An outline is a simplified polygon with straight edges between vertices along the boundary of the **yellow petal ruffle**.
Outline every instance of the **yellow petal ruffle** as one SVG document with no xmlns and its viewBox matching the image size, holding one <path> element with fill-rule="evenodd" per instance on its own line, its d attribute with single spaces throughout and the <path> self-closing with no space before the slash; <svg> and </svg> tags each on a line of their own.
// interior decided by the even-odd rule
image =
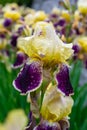
<svg viewBox="0 0 87 130">
<path fill-rule="evenodd" d="M 56 87 L 54 86 L 51 85 L 53 84 L 50 84 L 47 89 L 45 94 L 44 97 L 41 110 L 41 114 L 44 119 L 49 121 L 52 122 L 58 121 L 64 118 L 70 114 L 71 113 L 71 109 L 73 105 L 73 99 L 71 97 L 62 95 L 62 93 L 58 91 Z"/>
<path fill-rule="evenodd" d="M 87 14 L 87 0 L 82 1 L 84 0 L 78 0 L 78 4 L 76 5 L 78 5 L 78 9 L 81 13 L 86 14 Z"/>
<path fill-rule="evenodd" d="M 38 22 L 35 27 L 35 29 L 34 33 L 31 37 L 19 38 L 18 43 L 18 47 L 26 53 L 30 58 L 34 58 L 39 59 L 45 63 L 46 64 L 55 64 L 61 62 L 66 62 L 66 60 L 70 58 L 73 52 L 72 48 L 72 44 L 64 44 L 59 38 L 56 34 L 56 33 L 51 23 L 43 22 Z"/>
<path fill-rule="evenodd" d="M 87 37 L 83 36 L 85 37 L 79 37 L 78 40 L 77 40 L 81 47 L 83 51 L 87 52 Z"/>
</svg>

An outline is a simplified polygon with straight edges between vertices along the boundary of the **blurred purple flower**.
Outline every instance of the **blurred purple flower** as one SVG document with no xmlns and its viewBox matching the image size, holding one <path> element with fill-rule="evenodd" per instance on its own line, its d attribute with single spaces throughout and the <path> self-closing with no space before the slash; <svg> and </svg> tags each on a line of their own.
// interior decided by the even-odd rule
<svg viewBox="0 0 87 130">
<path fill-rule="evenodd" d="M 15 63 L 13 64 L 13 68 L 18 68 L 22 66 L 25 62 L 27 58 L 27 57 L 23 52 L 19 52 L 18 54 L 17 52 L 17 55 Z"/>
<path fill-rule="evenodd" d="M 8 18 L 9 19 L 5 19 L 3 25 L 5 26 L 3 27 L 8 27 L 12 24 L 12 20 Z"/>
</svg>

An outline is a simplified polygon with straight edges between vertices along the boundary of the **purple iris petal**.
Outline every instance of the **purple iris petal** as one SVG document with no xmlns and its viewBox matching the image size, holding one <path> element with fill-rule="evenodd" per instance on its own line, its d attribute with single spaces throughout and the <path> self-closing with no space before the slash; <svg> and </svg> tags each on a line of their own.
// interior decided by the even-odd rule
<svg viewBox="0 0 87 130">
<path fill-rule="evenodd" d="M 15 63 L 13 64 L 13 68 L 17 68 L 22 66 L 25 62 L 27 58 L 27 57 L 24 53 L 20 52 L 17 54 L 17 55 Z"/>
<path fill-rule="evenodd" d="M 5 19 L 3 24 L 5 28 L 6 27 L 7 27 L 11 25 L 12 21 L 11 19 Z"/>
<path fill-rule="evenodd" d="M 84 63 L 85 65 L 86 70 L 87 68 L 87 58 Z"/>
<path fill-rule="evenodd" d="M 64 19 L 60 19 L 59 21 L 54 24 L 54 27 L 60 26 L 64 26 L 66 21 Z"/>
<path fill-rule="evenodd" d="M 74 51 L 73 59 L 76 60 L 78 57 L 78 53 L 79 53 L 81 49 L 79 45 L 78 44 L 74 44 L 72 48 Z"/>
<path fill-rule="evenodd" d="M 58 89 L 59 89 L 64 93 L 65 93 L 66 96 L 68 96 L 73 93 L 73 89 L 71 83 L 70 84 L 69 72 L 69 68 L 65 65 L 63 64 L 60 68 L 59 72 L 56 74 L 56 79 L 58 86 L 57 84 Z"/>
<path fill-rule="evenodd" d="M 75 31 L 76 34 L 79 35 L 81 34 L 78 28 L 76 28 Z"/>
<path fill-rule="evenodd" d="M 24 17 L 21 17 L 20 20 L 24 21 Z"/>
<path fill-rule="evenodd" d="M 46 121 L 42 121 L 39 125 L 34 128 L 34 130 L 61 130 L 60 126 L 57 122 L 55 123 L 50 123 Z"/>
<path fill-rule="evenodd" d="M 85 53 L 83 61 L 84 62 L 84 66 L 87 70 L 87 55 Z"/>
<path fill-rule="evenodd" d="M 27 92 L 36 90 L 41 84 L 42 82 L 42 67 L 40 63 L 38 62 L 33 62 L 30 64 L 25 64 L 23 69 L 21 70 L 16 79 L 17 80 L 14 80 L 13 84 L 15 88 L 21 92 L 22 94 L 26 94 Z"/>
<path fill-rule="evenodd" d="M 11 40 L 11 45 L 15 47 L 17 43 L 18 36 L 19 35 L 15 33 L 15 34 L 12 35 Z"/>
<path fill-rule="evenodd" d="M 78 44 L 74 44 L 72 48 L 74 50 L 74 54 L 75 54 L 79 53 L 80 49 L 81 49 L 79 45 Z"/>
<path fill-rule="evenodd" d="M 1 33 L 0 36 L 1 39 L 4 39 L 5 38 L 5 34 Z"/>
<path fill-rule="evenodd" d="M 66 29 L 67 28 L 63 27 L 60 32 L 60 35 L 65 35 L 66 31 Z"/>
<path fill-rule="evenodd" d="M 60 26 L 64 26 L 66 22 L 64 19 L 60 19 L 58 23 Z"/>
<path fill-rule="evenodd" d="M 52 14 L 51 13 L 50 18 L 58 18 L 58 15 L 56 14 Z"/>
<path fill-rule="evenodd" d="M 19 33 L 17 34 L 21 34 L 23 32 L 24 26 L 20 26 L 22 27 L 19 27 L 17 32 Z"/>
</svg>

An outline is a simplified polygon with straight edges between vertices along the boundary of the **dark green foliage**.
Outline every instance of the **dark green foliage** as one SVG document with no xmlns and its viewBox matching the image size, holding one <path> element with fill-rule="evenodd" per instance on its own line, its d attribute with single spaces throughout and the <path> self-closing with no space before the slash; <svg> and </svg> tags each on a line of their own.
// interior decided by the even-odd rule
<svg viewBox="0 0 87 130">
<path fill-rule="evenodd" d="M 74 101 L 74 104 L 71 115 L 70 116 L 71 120 L 70 118 L 70 123 L 71 125 L 70 130 L 87 130 L 87 84 L 82 85 L 84 86 L 79 86 L 80 75 L 81 73 L 82 65 L 81 61 L 79 61 L 75 63 L 72 70 L 70 75 L 71 77 L 71 81 L 74 89 L 74 93 L 73 97 Z"/>
<path fill-rule="evenodd" d="M 14 2 L 20 4 L 18 5 L 22 5 L 31 6 L 31 5 L 33 1 L 34 0 L 0 0 L 0 4 L 5 5 L 7 3 L 13 3 Z"/>
<path fill-rule="evenodd" d="M 26 96 L 21 96 L 19 92 L 16 91 L 12 85 L 13 79 L 15 79 L 17 75 L 19 70 L 13 70 L 10 72 L 7 71 L 5 65 L 2 63 L 0 63 L 0 122 L 5 120 L 6 117 L 9 111 L 16 108 L 23 108 L 28 116 L 29 109 L 29 105 L 26 100 L 27 100 Z"/>
</svg>

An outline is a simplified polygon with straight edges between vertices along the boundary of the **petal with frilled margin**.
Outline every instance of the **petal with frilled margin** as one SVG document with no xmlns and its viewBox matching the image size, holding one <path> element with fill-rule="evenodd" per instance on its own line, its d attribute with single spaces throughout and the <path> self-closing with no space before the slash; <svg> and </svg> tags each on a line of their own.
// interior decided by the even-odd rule
<svg viewBox="0 0 87 130">
<path fill-rule="evenodd" d="M 43 118 L 44 119 L 49 121 L 50 122 L 54 122 L 59 121 L 68 116 L 71 112 L 71 111 L 73 104 L 73 100 L 70 96 L 66 96 L 64 95 L 59 91 L 58 91 L 57 87 L 52 85 L 52 82 L 47 88 L 46 92 L 45 92 L 42 104 L 41 110 L 41 114 Z"/>
<path fill-rule="evenodd" d="M 69 70 L 68 66 L 67 66 L 65 64 L 61 65 L 61 66 L 58 73 L 56 73 L 56 77 L 57 85 L 58 89 L 63 92 L 66 96 L 68 96 L 73 93 L 73 89 L 71 84 L 70 81 L 69 74 Z"/>
<path fill-rule="evenodd" d="M 33 91 L 40 87 L 40 86 L 42 82 L 42 67 L 40 63 L 38 62 L 33 62 L 29 64 L 25 64 L 24 67 L 20 72 L 17 77 L 14 81 L 13 84 L 15 88 L 23 94 L 25 94 L 29 92 Z"/>
</svg>

